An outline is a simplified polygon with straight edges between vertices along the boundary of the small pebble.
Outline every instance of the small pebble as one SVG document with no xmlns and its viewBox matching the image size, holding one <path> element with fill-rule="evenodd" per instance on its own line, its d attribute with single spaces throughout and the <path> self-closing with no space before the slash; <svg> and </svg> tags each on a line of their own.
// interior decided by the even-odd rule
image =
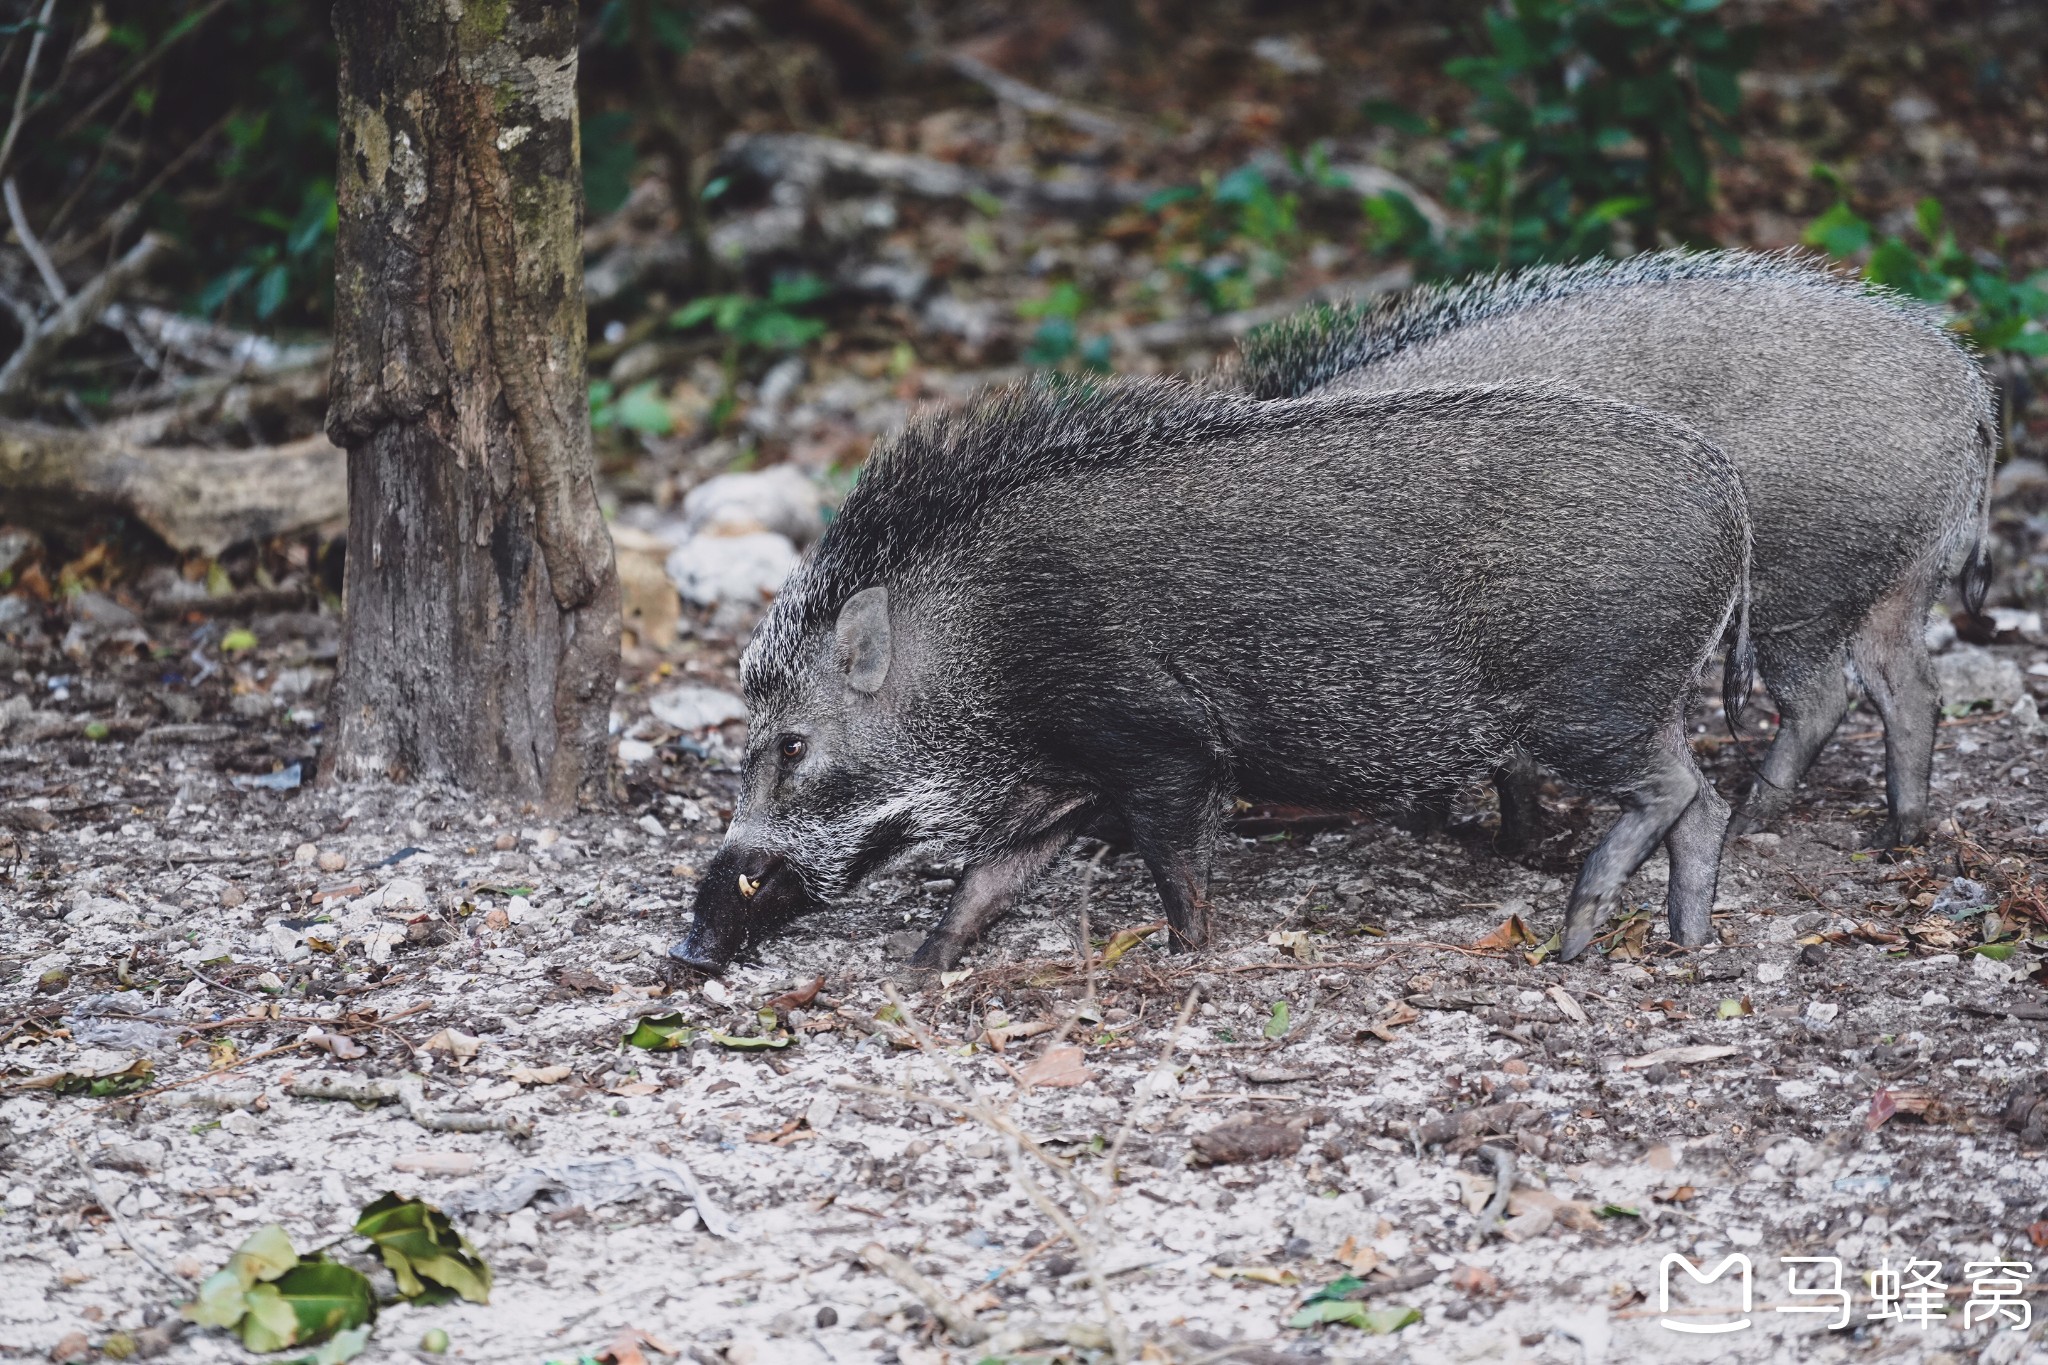
<svg viewBox="0 0 2048 1365">
<path fill-rule="evenodd" d="M 836 1326 L 839 1320 L 836 1309 L 828 1305 L 820 1308 L 817 1313 L 815 1320 L 817 1326 L 822 1329 Z"/>
<path fill-rule="evenodd" d="M 518 836 L 511 832 L 505 832 L 498 835 L 494 841 L 494 849 L 501 852 L 515 850 L 518 845 Z"/>
<path fill-rule="evenodd" d="M 316 860 L 319 868 L 324 871 L 333 872 L 339 872 L 347 867 L 347 858 L 345 854 L 334 850 L 329 850 L 319 853 Z"/>
<path fill-rule="evenodd" d="M 223 907 L 231 909 L 238 907 L 247 901 L 247 896 L 243 889 L 230 883 L 221 893 L 220 902 Z"/>
<path fill-rule="evenodd" d="M 295 849 L 294 859 L 295 863 L 302 866 L 309 866 L 313 864 L 319 852 L 315 845 L 308 843 L 303 843 Z"/>
<path fill-rule="evenodd" d="M 493 908 L 484 915 L 484 923 L 491 930 L 503 930 L 509 927 L 511 920 L 506 910 L 502 908 Z"/>
</svg>

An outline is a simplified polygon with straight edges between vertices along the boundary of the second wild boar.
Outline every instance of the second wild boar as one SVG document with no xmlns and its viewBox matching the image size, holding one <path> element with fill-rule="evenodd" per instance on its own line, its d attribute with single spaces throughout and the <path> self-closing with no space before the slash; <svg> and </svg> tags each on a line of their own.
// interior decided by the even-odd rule
<svg viewBox="0 0 2048 1365">
<path fill-rule="evenodd" d="M 1520 751 L 1620 805 L 1621 815 L 1583 867 L 1567 907 L 1563 955 L 1579 954 L 1660 840 L 1670 853 L 1670 930 L 1684 944 L 1706 939 L 1728 809 L 1695 768 L 1683 721 L 1696 676 L 1732 622 L 1731 668 L 1744 665 L 1749 525 L 1737 475 L 1713 444 L 1677 421 L 1549 386 L 1509 384 L 1266 403 L 1163 381 L 1051 382 L 1004 389 L 917 423 L 875 455 L 837 517 L 765 616 L 740 664 L 750 723 L 738 803 L 723 844 L 701 876 L 691 933 L 671 957 L 710 972 L 807 910 L 842 898 L 887 860 L 912 853 L 965 866 L 945 917 L 914 955 L 917 965 L 948 968 L 1092 817 L 1119 819 L 1154 878 L 1177 948 L 1209 941 L 1209 851 L 1231 797 L 1338 809 L 1408 806 L 1485 778 Z"/>
</svg>

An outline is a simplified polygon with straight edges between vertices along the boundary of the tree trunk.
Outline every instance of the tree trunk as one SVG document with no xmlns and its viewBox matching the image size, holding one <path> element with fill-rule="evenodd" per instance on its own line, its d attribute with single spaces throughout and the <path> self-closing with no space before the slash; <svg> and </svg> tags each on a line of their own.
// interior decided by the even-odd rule
<svg viewBox="0 0 2048 1365">
<path fill-rule="evenodd" d="M 336 341 L 328 431 L 349 452 L 349 528 L 343 644 L 322 775 L 334 779 L 445 780 L 481 793 L 538 799 L 561 810 L 604 771 L 608 713 L 618 666 L 619 592 L 610 539 L 598 508 L 588 434 L 577 102 L 577 5 L 569 0 L 350 0 L 333 8 L 340 53 Z"/>
</svg>

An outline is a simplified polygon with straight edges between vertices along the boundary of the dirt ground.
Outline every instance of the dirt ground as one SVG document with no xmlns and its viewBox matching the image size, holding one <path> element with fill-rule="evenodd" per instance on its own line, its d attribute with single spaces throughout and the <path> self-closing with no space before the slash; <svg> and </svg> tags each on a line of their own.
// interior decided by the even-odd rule
<svg viewBox="0 0 2048 1365">
<path fill-rule="evenodd" d="M 616 807 L 559 824 L 422 789 L 267 790 L 249 781 L 310 760 L 335 637 L 329 617 L 252 619 L 258 649 L 221 657 L 222 623 L 72 631 L 70 650 L 17 648 L 0 737 L 0 1198 L 0 1358 L 243 1358 L 225 1333 L 179 1329 L 174 1308 L 257 1225 L 280 1222 L 302 1249 L 345 1238 L 360 1206 L 393 1189 L 451 1210 L 497 1272 L 490 1306 L 388 1307 L 364 1360 L 402 1360 L 436 1326 L 464 1360 L 573 1362 L 637 1328 L 698 1362 L 963 1362 L 1079 1353 L 1082 1359 L 1511 1361 L 1869 1359 L 2016 1361 L 2034 1347 L 2005 1321 L 1870 1324 L 1861 1273 L 1931 1259 L 1960 1311 L 1970 1262 L 2031 1261 L 2048 1237 L 2047 1109 L 2027 1127 L 2045 1010 L 2036 973 L 2048 802 L 2033 783 L 2042 730 L 2030 706 L 1946 721 L 1935 784 L 1946 822 L 1921 856 L 1888 862 L 1857 847 L 1882 806 L 1882 746 L 1870 712 L 1853 711 L 1782 832 L 1738 842 L 1725 863 L 1716 946 L 1677 951 L 1645 914 L 1579 964 L 1538 963 L 1496 931 L 1518 919 L 1547 938 L 1576 864 L 1611 815 L 1552 790 L 1555 837 L 1524 861 L 1494 855 L 1484 792 L 1436 834 L 1251 811 L 1218 861 L 1219 947 L 1175 957 L 1154 937 L 1085 972 L 1075 942 L 1083 901 L 1096 948 L 1156 919 L 1156 898 L 1135 858 L 1082 844 L 955 977 L 915 977 L 900 964 L 942 903 L 950 869 L 903 867 L 715 983 L 665 981 L 662 969 L 731 794 L 737 727 L 681 740 L 648 717 L 646 696 L 682 678 L 731 686 L 733 637 L 703 624 L 660 664 L 642 656 L 619 706 L 622 736 L 637 740 Z M 1659 1311 L 1659 1261 L 1674 1251 L 1705 1267 L 1734 1252 L 1755 1265 L 1752 1325 L 1717 1336 L 1673 1332 Z M 1784 1256 L 1839 1256 L 1856 1303 L 1846 1331 L 1786 1292 Z M 1420 1317 L 1386 1336 L 1341 1323 L 1288 1328 L 1310 1292 L 1350 1274 L 1376 1325 Z M 309 1098 L 330 1079 L 424 1076 L 424 1106 Z M 1730 793 L 1769 727 L 1736 744 L 1705 714 L 1698 745 Z M 2048 638 L 2026 620 L 1992 649 L 2048 690 Z M 673 1052 L 622 1046 L 638 1016 L 679 1015 L 701 1032 Z M 1698 1288 L 1678 1277 L 1671 1321 L 1726 1322 L 1726 1281 Z M 937 1310 L 885 1269 L 872 1243 L 931 1279 Z M 103 1098 L 50 1088 L 57 1075 L 102 1078 Z M 1657 862 L 1631 885 L 1643 909 L 1661 900 Z M 1506 1223 L 1484 1209 L 1513 1157 Z M 2020 936 L 2007 958 L 1967 951 Z"/>
</svg>

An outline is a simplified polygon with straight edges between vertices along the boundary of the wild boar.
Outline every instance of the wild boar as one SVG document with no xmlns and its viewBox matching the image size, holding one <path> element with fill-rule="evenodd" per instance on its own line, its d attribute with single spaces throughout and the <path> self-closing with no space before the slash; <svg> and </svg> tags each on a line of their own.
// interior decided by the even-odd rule
<svg viewBox="0 0 2048 1365">
<path fill-rule="evenodd" d="M 873 457 L 837 518 L 764 617 L 740 664 L 750 724 L 736 813 L 698 888 L 693 929 L 671 957 L 710 972 L 806 909 L 841 898 L 888 859 L 912 851 L 965 865 L 946 915 L 913 958 L 947 968 L 1097 812 L 1121 819 L 1152 875 L 1179 949 L 1209 941 L 1209 846 L 1232 796 L 1341 809 L 1409 804 L 1481 779 L 1520 749 L 1621 805 L 1622 815 L 1584 866 L 1567 908 L 1564 955 L 1577 955 L 1660 839 L 1671 855 L 1668 907 L 1674 937 L 1695 944 L 1707 935 L 1727 808 L 1693 766 L 1683 712 L 1697 672 L 1731 623 L 1743 636 L 1749 530 L 1738 477 L 1711 443 L 1674 420 L 1545 385 L 1476 386 L 1266 403 L 1168 382 L 1041 382 L 997 391 L 956 412 L 926 417 Z"/>
<path fill-rule="evenodd" d="M 1988 577 L 1989 476 L 1998 448 L 1996 402 L 1975 358 L 1932 308 L 1787 255 L 1665 253 L 1536 269 L 1457 286 L 1426 288 L 1378 307 L 1314 308 L 1248 338 L 1238 383 L 1259 398 L 1386 391 L 1424 385 L 1547 380 L 1677 417 L 1716 442 L 1741 473 L 1755 528 L 1754 610 L 1758 668 L 1782 721 L 1730 828 L 1738 835 L 1775 821 L 1846 711 L 1845 652 L 1885 724 L 1889 818 L 1870 842 L 1880 846 L 1912 845 L 1924 838 L 1939 700 L 1923 637 L 1929 607 L 1948 580 L 1961 571 L 1966 605 L 1980 610 Z M 1519 763 L 1502 786 L 1502 844 L 1513 849 L 1528 836 L 1517 812 L 1534 810 L 1534 768 Z"/>
</svg>

